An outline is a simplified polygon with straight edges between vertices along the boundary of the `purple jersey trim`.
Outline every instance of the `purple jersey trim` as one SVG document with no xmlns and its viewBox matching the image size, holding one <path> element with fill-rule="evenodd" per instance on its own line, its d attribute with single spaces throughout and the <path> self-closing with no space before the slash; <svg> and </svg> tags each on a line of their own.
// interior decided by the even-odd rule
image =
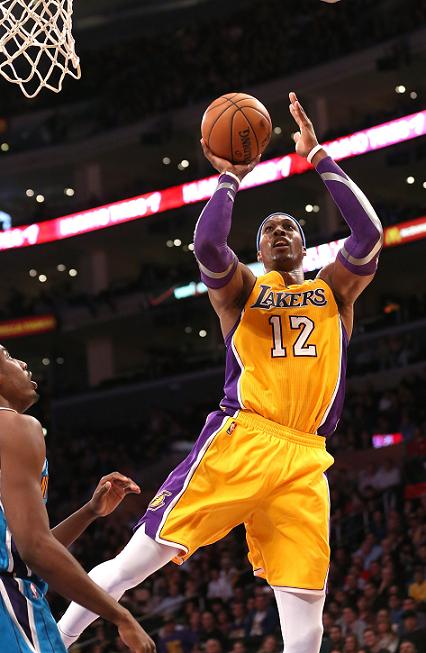
<svg viewBox="0 0 426 653">
<path fill-rule="evenodd" d="M 219 410 L 208 415 L 205 425 L 189 455 L 172 471 L 162 485 L 145 513 L 135 526 L 134 531 L 145 523 L 145 531 L 148 536 L 161 543 L 176 546 L 187 552 L 185 543 L 179 543 L 163 540 L 160 535 L 162 529 L 168 515 L 177 503 L 184 492 L 207 450 L 217 434 L 221 429 L 228 417 L 223 411 Z"/>
<path fill-rule="evenodd" d="M 339 374 L 333 399 L 324 420 L 318 428 L 317 431 L 318 435 L 328 436 L 332 434 L 337 427 L 343 408 L 345 394 L 346 380 L 347 354 L 348 342 L 348 337 L 344 325 L 340 322 L 341 335 L 340 352 L 340 367 Z"/>
<path fill-rule="evenodd" d="M 234 415 L 236 411 L 244 408 L 242 399 L 239 395 L 239 383 L 243 369 L 242 365 L 235 347 L 233 343 L 233 337 L 241 321 L 244 311 L 242 311 L 238 319 L 225 339 L 226 353 L 225 378 L 224 387 L 224 397 L 219 405 L 224 408 L 229 415 Z"/>
</svg>

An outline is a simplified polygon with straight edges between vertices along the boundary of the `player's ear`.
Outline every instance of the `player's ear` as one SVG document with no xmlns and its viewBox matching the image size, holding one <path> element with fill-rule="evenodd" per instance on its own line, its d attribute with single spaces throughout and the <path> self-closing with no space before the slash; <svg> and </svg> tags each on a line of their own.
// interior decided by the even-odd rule
<svg viewBox="0 0 426 653">
<path fill-rule="evenodd" d="M 307 250 L 305 246 L 303 246 L 302 249 L 303 256 L 306 256 Z"/>
<path fill-rule="evenodd" d="M 258 262 L 262 262 L 262 256 L 260 250 L 258 250 L 257 255 L 257 260 Z"/>
</svg>

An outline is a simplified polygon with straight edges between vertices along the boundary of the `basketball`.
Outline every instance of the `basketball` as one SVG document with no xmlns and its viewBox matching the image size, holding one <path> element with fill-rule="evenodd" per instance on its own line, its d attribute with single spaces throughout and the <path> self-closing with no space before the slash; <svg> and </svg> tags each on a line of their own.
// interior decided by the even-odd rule
<svg viewBox="0 0 426 653">
<path fill-rule="evenodd" d="M 235 164 L 248 164 L 266 149 L 271 137 L 272 125 L 269 114 L 265 106 L 253 96 L 242 93 L 231 93 L 222 96 L 213 101 L 206 110 L 202 119 L 201 130 L 204 141 L 214 154 Z"/>
</svg>

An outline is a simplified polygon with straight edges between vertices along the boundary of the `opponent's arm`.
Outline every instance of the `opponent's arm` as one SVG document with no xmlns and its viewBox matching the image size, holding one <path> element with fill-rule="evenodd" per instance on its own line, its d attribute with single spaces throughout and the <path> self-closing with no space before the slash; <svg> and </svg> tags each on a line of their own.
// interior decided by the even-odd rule
<svg viewBox="0 0 426 653">
<path fill-rule="evenodd" d="M 377 268 L 379 254 L 383 244 L 383 230 L 379 219 L 371 204 L 359 188 L 327 154 L 318 144 L 313 126 L 294 93 L 290 93 L 290 111 L 300 130 L 294 136 L 297 153 L 305 158 L 318 145 L 318 151 L 313 155 L 312 163 L 320 175 L 351 231 L 350 237 L 346 240 L 335 261 L 322 269 L 317 275 L 329 284 L 343 312 L 347 314 L 347 331 L 351 330 L 351 313 L 353 304 L 356 299 L 373 278 Z"/>
<path fill-rule="evenodd" d="M 227 242 L 231 227 L 233 206 L 240 182 L 257 164 L 259 158 L 248 165 L 233 165 L 228 161 L 215 156 L 202 140 L 202 145 L 205 156 L 220 174 L 218 185 L 213 195 L 202 212 L 195 228 L 194 241 L 194 251 L 201 273 L 201 278 L 208 288 L 210 300 L 221 321 L 222 330 L 225 336 L 234 323 L 255 281 L 253 273 L 244 265 L 239 262 L 236 255 L 229 246 Z"/>
<path fill-rule="evenodd" d="M 83 533 L 92 522 L 100 517 L 105 517 L 115 510 L 127 494 L 132 493 L 140 494 L 140 488 L 133 480 L 117 472 L 113 472 L 101 478 L 95 490 L 91 499 L 83 506 L 50 531 L 63 546 L 68 547 Z"/>
<path fill-rule="evenodd" d="M 153 642 L 132 617 L 129 612 L 110 597 L 91 580 L 73 557 L 56 539 L 50 531 L 48 517 L 42 498 L 40 483 L 40 477 L 45 455 L 44 440 L 40 424 L 34 419 L 28 416 L 9 414 L 3 416 L 0 430 L 1 492 L 2 500 L 7 522 L 19 552 L 26 564 L 61 595 L 77 602 L 89 610 L 116 624 L 122 639 L 135 653 L 150 653 L 156 649 Z"/>
</svg>

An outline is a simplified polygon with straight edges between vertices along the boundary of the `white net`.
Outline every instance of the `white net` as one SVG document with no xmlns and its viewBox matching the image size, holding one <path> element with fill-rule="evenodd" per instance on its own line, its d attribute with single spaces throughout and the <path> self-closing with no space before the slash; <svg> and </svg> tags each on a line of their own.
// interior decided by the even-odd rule
<svg viewBox="0 0 426 653">
<path fill-rule="evenodd" d="M 57 92 L 61 91 L 64 78 L 68 74 L 78 80 L 81 75 L 79 58 L 75 52 L 75 43 L 72 33 L 73 0 L 7 0 L 0 3 L 0 74 L 10 82 L 18 84 L 26 97 L 33 98 L 44 88 Z"/>
</svg>

